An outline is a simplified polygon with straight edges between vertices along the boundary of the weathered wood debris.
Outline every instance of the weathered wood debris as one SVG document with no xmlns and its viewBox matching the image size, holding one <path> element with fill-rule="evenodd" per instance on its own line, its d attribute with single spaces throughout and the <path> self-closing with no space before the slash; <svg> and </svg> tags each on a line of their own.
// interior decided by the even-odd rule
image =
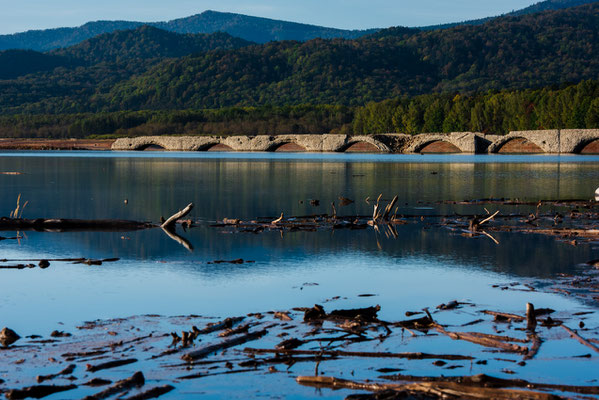
<svg viewBox="0 0 599 400">
<path fill-rule="evenodd" d="M 549 383 L 509 377 L 514 374 L 527 376 L 526 364 L 537 357 L 542 362 L 563 365 L 564 355 L 554 356 L 540 344 L 571 339 L 596 352 L 599 334 L 598 328 L 573 330 L 570 326 L 586 317 L 527 305 L 525 314 L 485 310 L 470 303 L 452 301 L 436 306 L 435 311 L 407 312 L 410 316 L 423 315 L 397 321 L 381 320 L 379 306 L 328 311 L 321 305 L 228 318 L 215 322 L 200 316 L 171 317 L 143 316 L 114 320 L 86 322 L 77 332 L 48 339 L 33 335 L 8 343 L 0 350 L 3 372 L 0 390 L 8 399 L 41 398 L 60 392 L 67 398 L 104 399 L 110 398 L 143 399 L 157 398 L 172 391 L 178 397 L 186 395 L 194 381 L 221 376 L 229 382 L 237 375 L 261 376 L 266 380 L 270 374 L 288 373 L 289 387 L 281 389 L 278 377 L 277 391 L 293 392 L 294 378 L 300 385 L 319 388 L 348 389 L 347 399 L 376 399 L 425 398 L 429 399 L 480 398 L 515 399 L 599 398 L 598 384 L 573 384 L 566 379 Z M 565 336 L 555 335 L 540 317 L 558 313 Z M 443 343 L 442 347 L 453 352 L 399 351 L 409 343 L 411 349 L 426 348 L 429 342 Z M 464 309 L 477 320 L 466 323 L 446 323 L 462 318 Z M 594 368 L 594 358 L 581 359 L 576 351 L 570 358 Z M 466 367 L 471 375 L 453 375 L 452 370 Z M 510 318 L 511 322 L 495 321 L 497 317 Z M 53 370 L 58 372 L 41 374 L 36 372 Z M 17 337 L 6 329 L 4 335 Z M 488 333 L 499 328 L 502 333 Z M 420 372 L 411 375 L 401 371 Z M 219 386 L 222 394 L 225 380 Z M 351 375 L 351 379 L 336 377 Z M 466 327 L 478 326 L 475 331 Z"/>
<path fill-rule="evenodd" d="M 287 216 L 283 213 L 278 217 L 265 217 L 246 220 L 235 218 L 226 218 L 214 222 L 210 226 L 232 232 L 257 234 L 272 231 L 288 232 L 348 229 L 353 230 L 362 230 L 371 227 L 378 233 L 382 231 L 389 237 L 398 238 L 395 226 L 412 223 L 424 223 L 428 226 L 443 227 L 467 237 L 485 236 L 499 244 L 497 240 L 492 236 L 493 232 L 536 234 L 553 236 L 574 245 L 584 242 L 599 241 L 599 202 L 592 200 L 557 200 L 525 201 L 505 199 L 489 199 L 419 203 L 420 206 L 446 204 L 475 207 L 491 206 L 504 209 L 497 209 L 492 213 L 485 208 L 486 214 L 481 215 L 473 213 L 464 214 L 452 213 L 448 214 L 430 213 L 415 214 L 397 206 L 398 196 L 384 202 L 381 194 L 373 205 L 373 215 L 339 215 L 333 203 L 330 213 L 299 216 Z M 513 212 L 513 207 L 517 207 L 517 212 Z"/>
<path fill-rule="evenodd" d="M 12 212 L 10 217 L 0 217 L 0 230 L 9 231 L 9 230 L 24 231 L 30 230 L 51 232 L 80 231 L 107 231 L 111 232 L 120 231 L 131 231 L 156 228 L 160 226 L 162 229 L 173 230 L 176 223 L 189 224 L 189 221 L 181 220 L 194 208 L 192 203 L 183 209 L 174 214 L 163 223 L 159 225 L 149 222 L 144 222 L 128 220 L 112 219 L 99 219 L 95 220 L 54 218 L 50 219 L 43 218 L 27 219 L 18 217 Z"/>
</svg>

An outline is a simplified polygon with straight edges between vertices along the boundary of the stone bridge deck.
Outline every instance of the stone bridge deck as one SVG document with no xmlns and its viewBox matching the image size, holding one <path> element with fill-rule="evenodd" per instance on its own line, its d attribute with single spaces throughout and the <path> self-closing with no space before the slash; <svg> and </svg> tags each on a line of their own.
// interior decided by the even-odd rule
<svg viewBox="0 0 599 400">
<path fill-rule="evenodd" d="M 599 153 L 599 129 L 594 130 L 565 130 L 519 131 L 504 135 L 489 135 L 473 132 L 464 132 L 445 134 L 420 134 L 416 135 L 396 134 L 361 135 L 335 135 L 331 134 L 317 135 L 200 136 L 149 136 L 117 139 L 112 146 L 112 150 L 144 150 L 150 148 L 157 148 L 172 151 L 242 151 L 247 152 L 268 151 L 345 152 L 417 153 L 468 153 L 472 154 L 497 153 L 547 153 L 551 154 L 572 153 Z"/>
</svg>

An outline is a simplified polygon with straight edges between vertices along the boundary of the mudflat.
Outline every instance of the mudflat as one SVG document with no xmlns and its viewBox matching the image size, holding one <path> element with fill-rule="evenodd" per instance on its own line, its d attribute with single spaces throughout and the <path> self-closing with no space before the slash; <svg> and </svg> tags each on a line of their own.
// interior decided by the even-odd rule
<svg viewBox="0 0 599 400">
<path fill-rule="evenodd" d="M 0 149 L 9 150 L 110 150 L 114 141 L 113 139 L 105 140 L 83 139 L 18 139 L 7 138 L 3 139 L 0 139 Z"/>
</svg>

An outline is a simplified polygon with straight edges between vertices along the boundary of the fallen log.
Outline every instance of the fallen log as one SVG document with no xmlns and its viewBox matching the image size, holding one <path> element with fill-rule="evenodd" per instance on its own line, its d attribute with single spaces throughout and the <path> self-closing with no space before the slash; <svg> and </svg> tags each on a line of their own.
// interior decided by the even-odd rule
<svg viewBox="0 0 599 400">
<path fill-rule="evenodd" d="M 529 335 L 529 339 L 533 342 L 528 352 L 524 357 L 523 359 L 524 361 L 529 360 L 535 357 L 539 350 L 542 343 L 542 341 L 538 336 L 535 332 Z"/>
<path fill-rule="evenodd" d="M 106 219 L 94 220 L 72 219 L 34 219 L 10 218 L 2 217 L 0 220 L 0 230 L 14 230 L 25 231 L 29 230 L 40 231 L 76 232 L 81 231 L 101 231 L 110 232 L 131 231 L 147 229 L 156 227 L 153 223 L 127 220 L 116 220 Z"/>
<path fill-rule="evenodd" d="M 208 324 L 204 329 L 199 329 L 196 327 L 192 328 L 194 332 L 200 335 L 207 334 L 221 330 L 227 329 L 231 329 L 232 327 L 245 319 L 245 317 L 232 317 L 216 323 Z"/>
<path fill-rule="evenodd" d="M 471 376 L 446 377 L 414 376 L 397 374 L 397 375 L 380 376 L 380 378 L 392 381 L 411 382 L 454 382 L 474 386 L 481 386 L 495 388 L 511 388 L 516 387 L 523 388 L 556 390 L 564 392 L 583 394 L 599 394 L 599 386 L 586 386 L 566 385 L 530 382 L 522 379 L 508 379 L 498 378 L 482 374 Z"/>
<path fill-rule="evenodd" d="M 504 318 L 508 320 L 522 321 L 526 320 L 526 318 L 522 316 L 515 314 L 499 312 L 487 310 L 482 310 L 481 312 L 486 314 L 495 316 L 496 317 L 500 317 Z"/>
<path fill-rule="evenodd" d="M 57 385 L 41 385 L 29 387 L 21 389 L 14 389 L 10 390 L 5 393 L 6 398 L 10 400 L 19 399 L 34 398 L 39 399 L 53 394 L 70 390 L 76 389 L 77 387 L 75 384 L 61 386 Z"/>
<path fill-rule="evenodd" d="M 417 395 L 427 394 L 443 398 L 484 399 L 490 398 L 495 399 L 515 399 L 548 400 L 561 399 L 561 397 L 541 392 L 507 389 L 499 389 L 483 387 L 474 387 L 453 382 L 425 382 L 405 384 L 365 383 L 324 376 L 300 376 L 295 379 L 301 385 L 320 388 L 342 389 L 365 390 L 373 392 L 381 392 L 387 390 L 398 392 L 398 394 Z"/>
<path fill-rule="evenodd" d="M 112 396 L 118 393 L 124 392 L 131 389 L 136 387 L 140 387 L 144 385 L 145 381 L 144 375 L 138 371 L 128 378 L 119 381 L 113 385 L 102 391 L 93 395 L 85 397 L 84 400 L 99 400 L 107 398 Z"/>
<path fill-rule="evenodd" d="M 232 347 L 251 341 L 256 340 L 267 334 L 267 330 L 262 330 L 260 331 L 252 332 L 239 337 L 232 338 L 215 344 L 205 346 L 197 350 L 190 352 L 180 357 L 185 361 L 191 362 L 203 358 L 212 353 Z"/>
<path fill-rule="evenodd" d="M 185 208 L 174 214 L 170 217 L 163 223 L 162 222 L 161 228 L 168 228 L 175 224 L 177 220 L 184 217 L 192 210 L 194 206 L 193 203 L 189 203 Z"/>
<path fill-rule="evenodd" d="M 524 354 L 528 353 L 528 348 L 514 344 L 505 342 L 485 334 L 465 332 L 451 332 L 446 330 L 440 325 L 436 323 L 435 329 L 439 332 L 455 340 L 462 340 L 488 347 L 498 348 L 510 352 L 514 352 Z"/>
<path fill-rule="evenodd" d="M 133 358 L 133 359 L 116 360 L 103 363 L 96 365 L 87 364 L 86 366 L 86 370 L 93 373 L 102 370 L 109 369 L 117 367 L 134 363 L 138 361 L 138 360 Z"/>
<path fill-rule="evenodd" d="M 70 375 L 75 370 L 76 366 L 75 364 L 71 364 L 59 372 L 54 374 L 44 375 L 37 375 L 36 379 L 38 383 L 41 383 L 47 380 L 51 380 L 62 375 Z"/>
<path fill-rule="evenodd" d="M 596 352 L 599 353 L 599 348 L 582 337 L 577 333 L 572 330 L 565 325 L 561 324 L 562 328 L 568 332 L 572 338 L 576 339 L 578 341 L 582 344 L 590 348 Z"/>
<path fill-rule="evenodd" d="M 341 357 L 379 358 L 396 358 L 414 360 L 430 359 L 453 360 L 474 360 L 474 357 L 468 356 L 445 354 L 409 353 L 370 352 L 355 352 L 335 350 L 307 350 L 285 349 L 266 349 L 246 348 L 242 351 L 252 354 L 262 354 L 267 353 L 274 354 L 297 355 L 315 355 Z"/>
<path fill-rule="evenodd" d="M 175 389 L 175 387 L 171 385 L 164 385 L 159 387 L 155 387 L 143 392 L 136 395 L 129 397 L 121 399 L 123 400 L 145 400 L 150 399 L 157 398 Z"/>
</svg>

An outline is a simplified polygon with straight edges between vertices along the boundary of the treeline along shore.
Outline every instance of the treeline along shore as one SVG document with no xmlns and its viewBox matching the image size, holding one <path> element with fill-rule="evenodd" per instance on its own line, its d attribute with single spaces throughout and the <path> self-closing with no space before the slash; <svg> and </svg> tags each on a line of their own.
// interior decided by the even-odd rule
<svg viewBox="0 0 599 400">
<path fill-rule="evenodd" d="M 354 107 L 338 105 L 312 105 L 245 107 L 232 107 L 213 109 L 120 111 L 110 112 L 67 114 L 21 114 L 0 116 L 0 138 L 82 139 L 114 139 L 122 137 L 169 135 L 200 135 L 235 136 L 239 135 L 332 134 L 361 135 L 392 133 L 418 134 L 424 132 L 448 133 L 453 132 L 477 132 L 503 135 L 513 131 L 557 129 L 599 129 L 599 81 L 584 81 L 577 84 L 554 88 L 486 92 L 470 95 L 452 94 L 434 94 L 395 98 Z"/>
</svg>

